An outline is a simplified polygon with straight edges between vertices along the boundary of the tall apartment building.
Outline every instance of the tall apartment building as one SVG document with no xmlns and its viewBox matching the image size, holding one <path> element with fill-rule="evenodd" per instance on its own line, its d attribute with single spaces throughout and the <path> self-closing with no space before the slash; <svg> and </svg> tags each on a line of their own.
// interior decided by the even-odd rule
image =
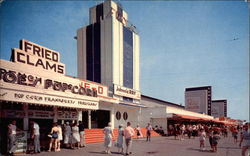
<svg viewBox="0 0 250 156">
<path fill-rule="evenodd" d="M 185 91 L 185 109 L 190 111 L 207 114 L 207 115 L 211 115 L 211 111 L 212 93 L 212 87 L 210 86 L 202 86 L 204 87 L 200 87 L 186 88 Z"/>
<path fill-rule="evenodd" d="M 212 100 L 211 109 L 211 115 L 215 117 L 227 117 L 227 100 L 225 99 L 221 100 Z"/>
<path fill-rule="evenodd" d="M 88 25 L 77 30 L 78 72 L 78 78 L 85 79 L 100 83 L 109 87 L 109 94 L 114 97 L 118 98 L 122 101 L 126 101 L 130 103 L 139 103 L 140 98 L 139 71 L 139 57 L 140 49 L 139 36 L 135 31 L 135 27 L 128 22 L 128 14 L 124 10 L 121 5 L 112 1 L 108 0 L 89 9 L 90 16 L 89 19 L 89 25 Z"/>
</svg>

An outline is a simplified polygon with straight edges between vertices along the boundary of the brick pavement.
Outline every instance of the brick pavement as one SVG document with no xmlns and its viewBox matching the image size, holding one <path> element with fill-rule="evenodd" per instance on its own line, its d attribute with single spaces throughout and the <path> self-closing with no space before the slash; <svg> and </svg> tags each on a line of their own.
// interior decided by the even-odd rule
<svg viewBox="0 0 250 156">
<path fill-rule="evenodd" d="M 218 148 L 218 153 L 213 153 L 209 151 L 210 149 L 209 144 L 207 139 L 205 143 L 206 150 L 202 152 L 199 149 L 199 140 L 197 136 L 195 139 L 186 139 L 182 141 L 173 139 L 175 137 L 154 137 L 150 142 L 146 142 L 145 139 L 133 140 L 132 155 L 135 156 L 240 156 L 241 151 L 238 144 L 234 144 L 232 137 L 223 138 L 219 141 Z M 121 154 L 117 153 L 117 149 L 113 146 L 111 150 L 113 152 L 110 154 L 105 154 L 101 151 L 104 151 L 103 143 L 97 143 L 95 144 L 90 144 L 86 146 L 88 147 L 82 148 L 77 150 L 63 149 L 59 152 L 41 152 L 40 154 L 36 154 L 36 156 L 103 156 L 107 155 L 116 156 L 121 156 Z M 32 156 L 29 153 L 28 156 Z"/>
</svg>

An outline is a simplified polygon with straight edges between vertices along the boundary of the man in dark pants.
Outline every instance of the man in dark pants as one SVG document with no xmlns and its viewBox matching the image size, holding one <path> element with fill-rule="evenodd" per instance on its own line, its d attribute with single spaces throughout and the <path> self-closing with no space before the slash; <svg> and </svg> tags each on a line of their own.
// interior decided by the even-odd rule
<svg viewBox="0 0 250 156">
<path fill-rule="evenodd" d="M 146 128 L 147 132 L 147 140 L 145 141 L 150 141 L 151 139 L 151 133 L 152 127 L 149 122 Z"/>
<path fill-rule="evenodd" d="M 83 123 L 81 122 L 83 121 L 79 121 L 79 125 L 78 128 L 79 126 L 80 138 L 80 147 L 85 147 L 85 133 L 84 128 L 85 128 Z"/>
</svg>

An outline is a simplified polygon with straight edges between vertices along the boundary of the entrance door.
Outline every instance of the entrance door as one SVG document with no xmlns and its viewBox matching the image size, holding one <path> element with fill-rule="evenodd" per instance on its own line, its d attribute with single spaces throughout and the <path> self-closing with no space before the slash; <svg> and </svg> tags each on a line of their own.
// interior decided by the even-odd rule
<svg viewBox="0 0 250 156">
<path fill-rule="evenodd" d="M 110 111 L 100 110 L 96 110 L 98 111 L 92 111 L 91 114 L 91 128 L 103 128 L 107 126 L 110 121 Z"/>
</svg>

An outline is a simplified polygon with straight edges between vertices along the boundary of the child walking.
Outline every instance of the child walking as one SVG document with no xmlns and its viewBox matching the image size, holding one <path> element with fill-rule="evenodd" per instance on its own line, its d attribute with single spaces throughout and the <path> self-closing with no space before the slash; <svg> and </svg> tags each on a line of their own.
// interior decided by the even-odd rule
<svg viewBox="0 0 250 156">
<path fill-rule="evenodd" d="M 206 133 L 204 129 L 201 129 L 199 141 L 200 141 L 200 150 L 203 150 L 201 151 L 205 150 L 205 146 L 204 145 L 206 138 Z"/>
</svg>

